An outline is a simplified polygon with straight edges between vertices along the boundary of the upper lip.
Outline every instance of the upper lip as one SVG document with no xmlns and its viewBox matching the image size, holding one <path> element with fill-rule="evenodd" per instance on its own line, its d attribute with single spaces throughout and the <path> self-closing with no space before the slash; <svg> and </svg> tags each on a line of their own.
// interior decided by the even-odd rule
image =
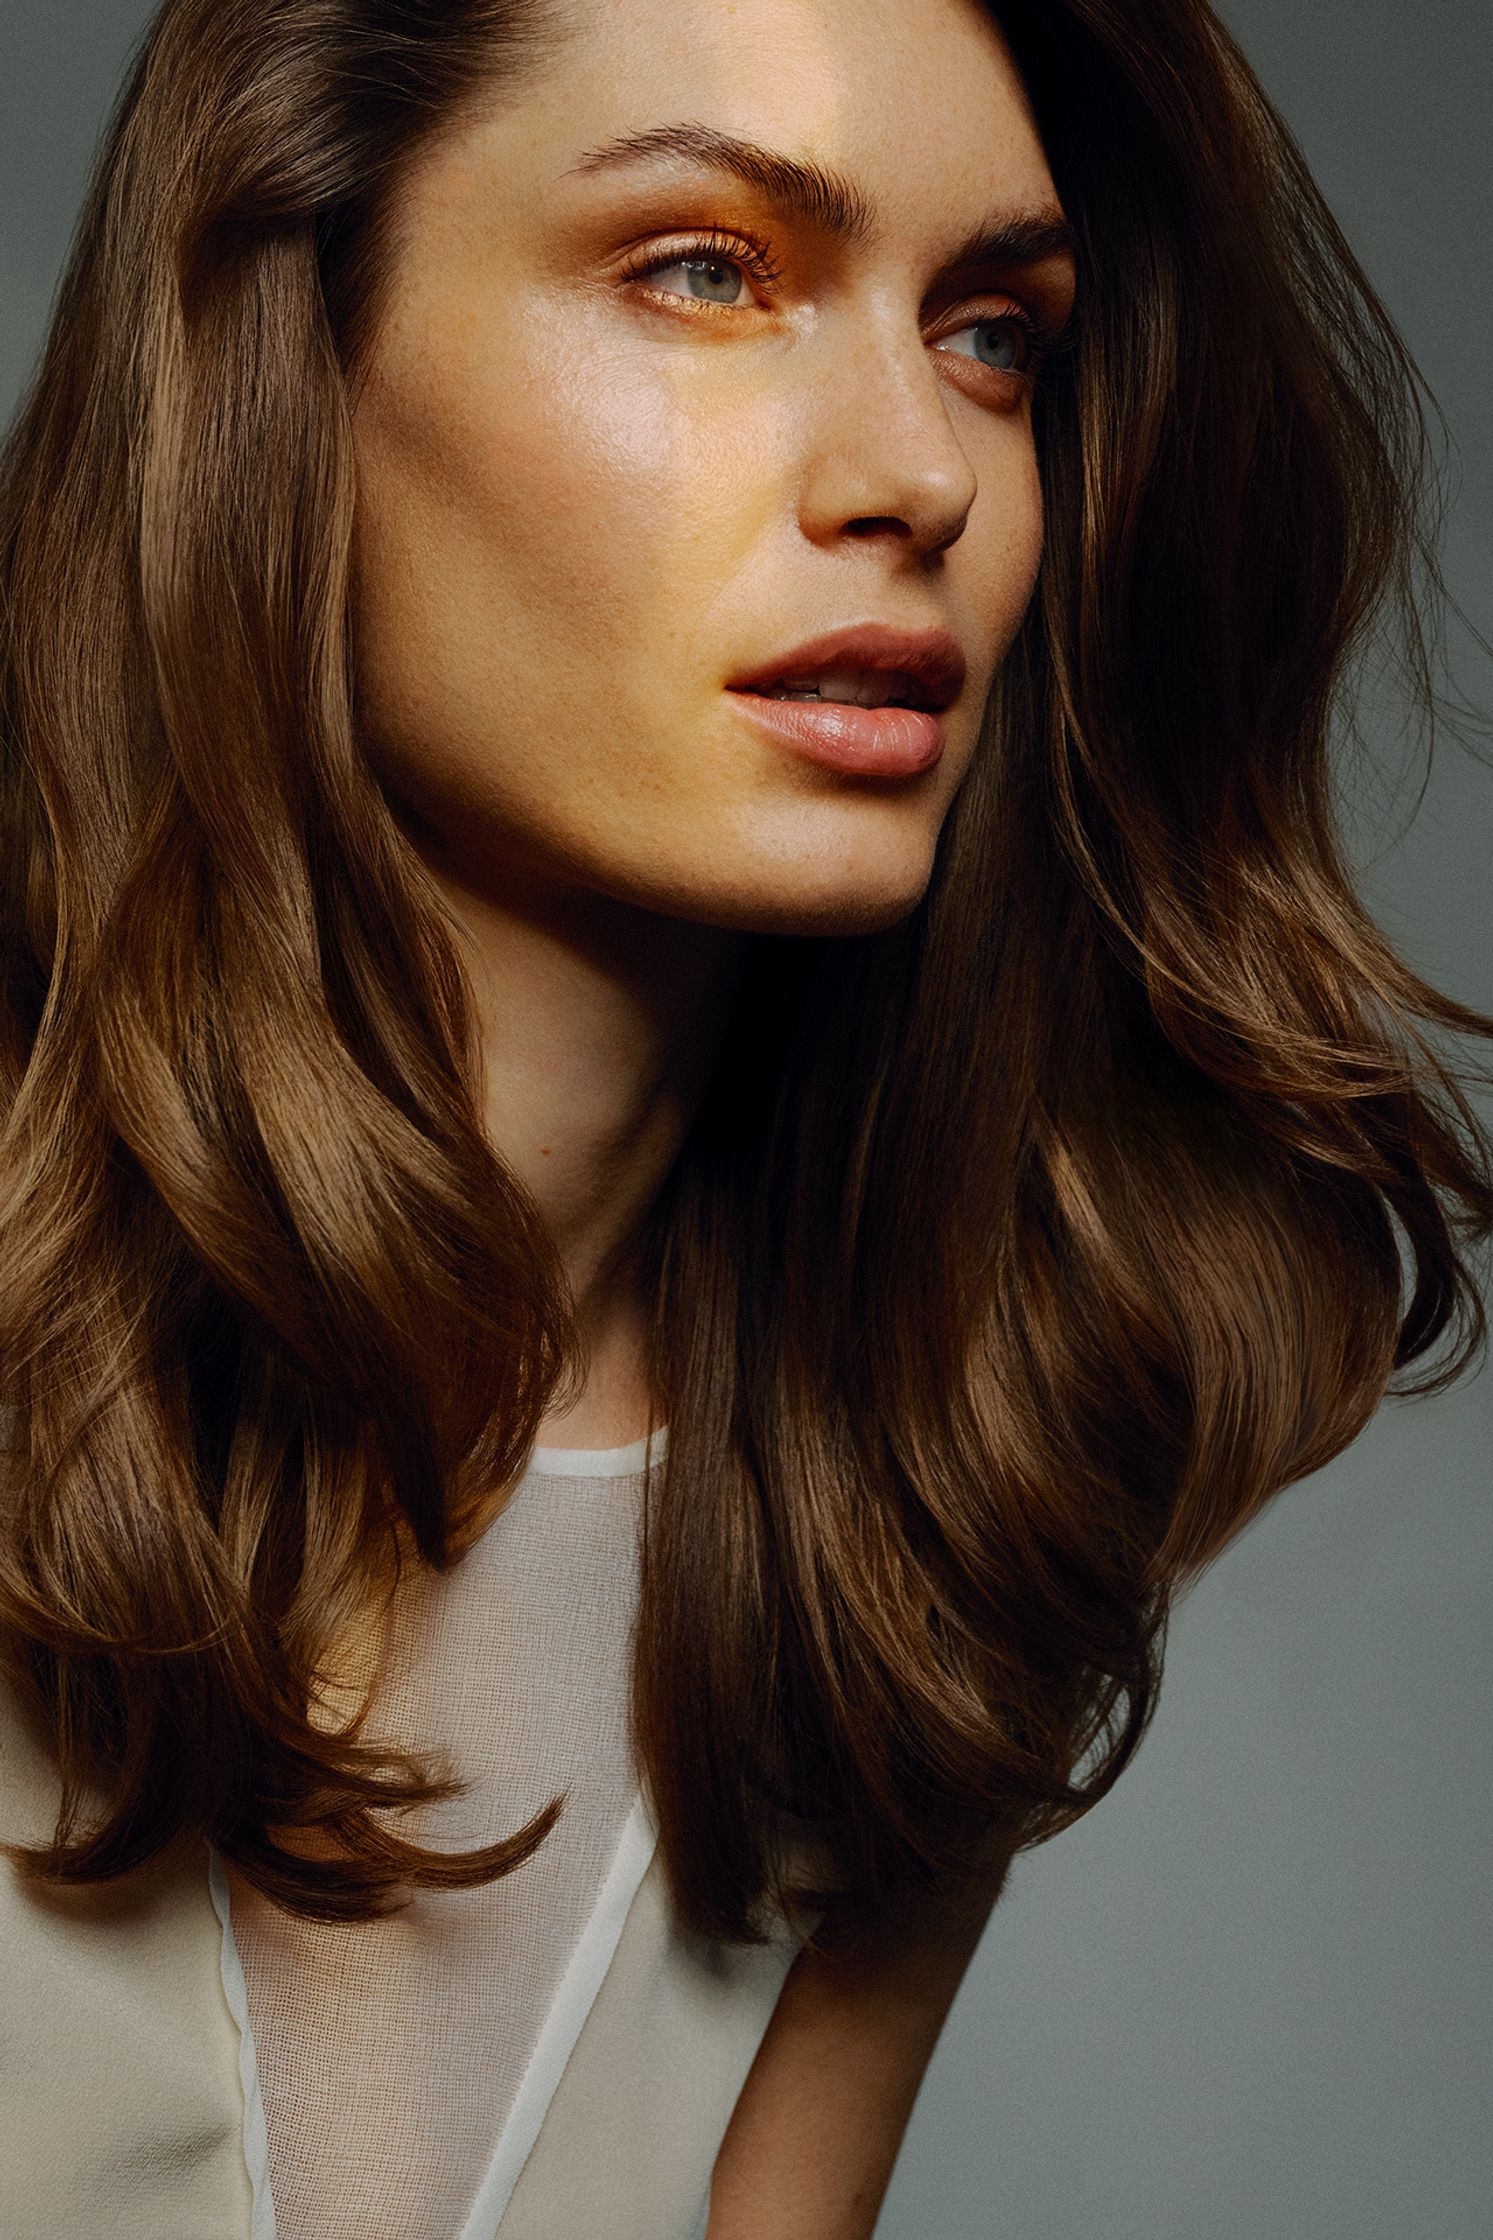
<svg viewBox="0 0 1493 2240">
<path fill-rule="evenodd" d="M 883 672 L 899 672 L 906 678 L 912 703 L 936 712 L 945 709 L 958 697 L 965 681 L 966 661 L 959 643 L 946 628 L 908 630 L 877 622 L 864 622 L 829 631 L 772 657 L 729 681 L 727 689 L 746 690 L 843 665 Z"/>
</svg>

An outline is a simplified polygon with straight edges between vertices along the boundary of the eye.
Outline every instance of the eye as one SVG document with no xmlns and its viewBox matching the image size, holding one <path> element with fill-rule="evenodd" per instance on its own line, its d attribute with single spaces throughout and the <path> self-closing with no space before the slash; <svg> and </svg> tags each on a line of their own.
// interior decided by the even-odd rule
<svg viewBox="0 0 1493 2240">
<path fill-rule="evenodd" d="M 705 287 L 729 288 L 732 267 L 750 272 L 764 287 L 772 287 L 783 275 L 764 244 L 749 237 L 716 233 L 684 241 L 627 268 L 622 278 L 633 281 L 680 268 L 702 275 Z M 697 305 L 729 310 L 743 307 L 738 299 L 725 300 L 715 295 L 678 296 L 675 290 L 652 290 Z"/>
<path fill-rule="evenodd" d="M 1020 376 L 1034 376 L 1053 346 L 1035 320 L 1023 311 L 1013 309 L 983 317 L 951 333 L 988 336 L 987 356 L 971 351 L 977 362 L 993 371 Z"/>
</svg>

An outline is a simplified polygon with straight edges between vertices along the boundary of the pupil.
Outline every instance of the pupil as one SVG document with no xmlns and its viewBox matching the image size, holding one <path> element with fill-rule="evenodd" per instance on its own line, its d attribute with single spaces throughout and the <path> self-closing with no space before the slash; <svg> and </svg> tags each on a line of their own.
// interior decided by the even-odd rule
<svg viewBox="0 0 1493 2240">
<path fill-rule="evenodd" d="M 729 291 L 731 283 L 739 278 L 735 270 L 720 258 L 697 258 L 681 259 L 685 269 L 696 274 L 704 273 L 708 276 L 707 285 Z"/>
<path fill-rule="evenodd" d="M 1000 370 L 1013 370 L 1017 353 L 1017 337 L 1003 322 L 991 320 L 980 323 L 987 336 L 994 335 L 994 347 L 986 353 L 986 361 L 993 364 Z"/>
</svg>

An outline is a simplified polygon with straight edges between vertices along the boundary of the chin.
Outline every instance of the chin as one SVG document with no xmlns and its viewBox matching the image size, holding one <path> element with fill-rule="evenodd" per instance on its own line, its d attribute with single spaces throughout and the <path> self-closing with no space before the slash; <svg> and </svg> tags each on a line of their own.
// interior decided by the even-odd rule
<svg viewBox="0 0 1493 2240">
<path fill-rule="evenodd" d="M 803 937 L 842 938 L 870 935 L 884 930 L 902 921 L 916 909 L 926 889 L 926 880 L 914 891 L 893 896 L 862 894 L 826 896 L 814 903 L 785 902 L 770 920 L 765 920 L 758 929 Z"/>
<path fill-rule="evenodd" d="M 780 860 L 754 877 L 749 875 L 708 895 L 694 894 L 676 904 L 677 914 L 742 932 L 811 937 L 852 937 L 880 932 L 908 917 L 924 897 L 931 871 L 931 857 L 920 853 L 915 863 L 888 864 L 875 869 L 817 862 L 788 867 Z"/>
</svg>

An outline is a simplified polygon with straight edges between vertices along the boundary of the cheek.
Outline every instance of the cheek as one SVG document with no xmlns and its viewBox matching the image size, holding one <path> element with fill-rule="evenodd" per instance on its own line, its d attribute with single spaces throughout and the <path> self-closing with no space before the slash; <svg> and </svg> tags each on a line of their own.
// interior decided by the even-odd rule
<svg viewBox="0 0 1493 2240">
<path fill-rule="evenodd" d="M 509 388 L 471 378 L 383 404 L 360 451 L 367 552 L 384 564 L 423 562 L 427 590 L 459 603 L 465 594 L 480 597 L 498 580 L 536 598 L 573 575 L 609 527 L 605 516 L 623 504 L 623 492 L 582 431 L 520 383 Z"/>
<path fill-rule="evenodd" d="M 685 398 L 619 352 L 584 347 L 584 336 L 557 336 L 535 320 L 518 356 L 483 337 L 437 368 L 400 370 L 370 402 L 360 437 L 360 540 L 365 607 L 383 610 L 382 634 L 402 638 L 407 660 L 438 651 L 445 673 L 512 659 L 511 680 L 554 674 L 557 660 L 574 673 L 603 667 L 614 682 L 638 647 L 679 626 L 682 599 L 693 583 L 698 600 L 724 523 L 709 448 Z"/>
<path fill-rule="evenodd" d="M 997 563 L 1000 580 L 995 596 L 1002 615 L 1009 617 L 1009 632 L 1014 632 L 1035 588 L 1043 548 L 1044 512 L 1039 470 L 1033 447 L 1029 439 L 1024 443 L 1019 463 L 1003 485 L 999 509 L 1004 527 Z"/>
<path fill-rule="evenodd" d="M 961 546 L 967 547 L 960 599 L 969 620 L 971 646 L 985 640 L 987 673 L 992 676 L 1010 647 L 1035 592 L 1045 539 L 1040 475 L 1029 438 L 1024 438 L 993 461 L 981 462 L 981 492 L 961 540 L 946 555 L 952 568 L 958 563 Z"/>
<path fill-rule="evenodd" d="M 598 443 L 595 422 L 579 425 L 522 370 L 493 362 L 406 370 L 368 393 L 357 428 L 358 502 L 353 574 L 353 606 L 362 702 L 371 746 L 381 746 L 384 763 L 490 764 L 494 713 L 510 716 L 510 754 L 541 727 L 569 675 L 604 657 L 620 554 L 636 550 L 636 518 L 645 504 Z"/>
<path fill-rule="evenodd" d="M 673 719 L 680 695 L 661 686 L 731 556 L 714 466 L 682 396 L 613 352 L 605 388 L 598 390 L 594 351 L 552 349 L 550 336 L 529 330 L 521 359 L 470 342 L 441 362 L 388 366 L 360 400 L 353 608 L 364 746 L 386 790 L 446 833 L 505 830 L 568 845 L 591 827 L 611 831 L 655 787 L 674 795 L 701 760 L 693 730 L 682 753 Z"/>
</svg>

